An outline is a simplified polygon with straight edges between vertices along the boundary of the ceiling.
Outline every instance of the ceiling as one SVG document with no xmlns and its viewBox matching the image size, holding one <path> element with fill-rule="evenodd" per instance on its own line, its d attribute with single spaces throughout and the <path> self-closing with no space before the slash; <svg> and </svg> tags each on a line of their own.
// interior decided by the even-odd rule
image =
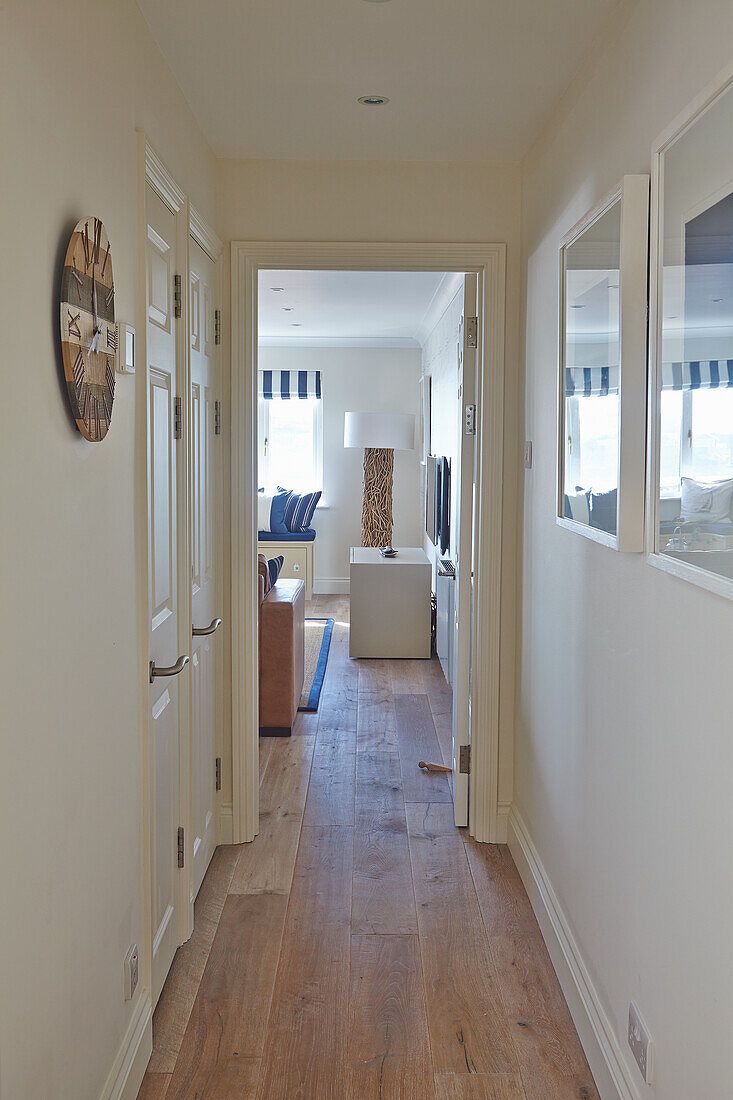
<svg viewBox="0 0 733 1100">
<path fill-rule="evenodd" d="M 214 152 L 220 157 L 243 158 L 512 161 L 523 155 L 575 74 L 618 0 L 298 0 L 138 0 L 139 5 Z M 361 107 L 357 97 L 374 94 L 386 95 L 391 101 L 383 107 Z"/>
<path fill-rule="evenodd" d="M 265 346 L 356 346 L 419 347 L 457 290 L 462 276 L 435 272 L 402 272 L 270 270 L 259 274 L 258 342 Z"/>
</svg>

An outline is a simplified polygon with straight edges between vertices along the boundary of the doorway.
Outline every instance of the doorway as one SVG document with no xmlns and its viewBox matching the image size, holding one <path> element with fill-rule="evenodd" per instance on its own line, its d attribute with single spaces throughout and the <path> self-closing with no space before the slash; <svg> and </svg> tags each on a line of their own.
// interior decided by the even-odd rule
<svg viewBox="0 0 733 1100">
<path fill-rule="evenodd" d="M 467 809 L 468 775 L 456 769 L 459 784 L 455 803 L 474 837 L 487 841 L 496 840 L 498 748 L 498 664 L 503 396 L 504 287 L 505 249 L 502 245 L 460 246 L 432 245 L 272 245 L 233 243 L 232 258 L 232 561 L 239 563 L 232 573 L 232 670 L 233 840 L 252 840 L 258 831 L 258 600 L 256 582 L 258 459 L 258 296 L 260 281 L 276 271 L 365 272 L 440 272 L 467 273 L 466 286 L 476 308 L 466 315 L 477 327 L 475 343 L 464 335 L 460 368 L 475 381 L 475 393 L 462 384 L 459 398 L 462 425 L 469 425 L 459 475 L 462 499 L 471 501 L 471 523 L 463 525 L 464 538 L 459 553 L 463 564 L 464 594 L 456 603 L 463 618 L 457 655 L 456 748 L 467 745 L 472 725 L 470 756 L 471 804 Z M 481 678 L 470 678 L 470 660 L 483 669 Z"/>
</svg>

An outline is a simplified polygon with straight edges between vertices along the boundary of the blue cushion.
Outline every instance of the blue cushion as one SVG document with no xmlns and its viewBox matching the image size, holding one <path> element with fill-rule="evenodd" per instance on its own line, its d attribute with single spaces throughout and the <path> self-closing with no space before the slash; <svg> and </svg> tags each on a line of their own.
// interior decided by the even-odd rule
<svg viewBox="0 0 733 1100">
<path fill-rule="evenodd" d="M 294 492 L 290 493 L 285 512 L 285 523 L 288 530 L 292 532 L 303 532 L 309 529 L 317 505 L 322 495 L 321 490 L 307 494 L 299 495 Z M 288 492 L 278 485 L 278 492 Z"/>
<path fill-rule="evenodd" d="M 293 494 L 289 491 L 278 488 L 278 490 L 272 500 L 270 514 L 270 531 L 276 534 L 282 534 L 287 533 L 290 528 L 287 524 L 287 513 Z"/>
<path fill-rule="evenodd" d="M 603 493 L 590 492 L 590 523 L 592 527 L 616 535 L 617 509 L 617 489 L 613 489 Z"/>
<path fill-rule="evenodd" d="M 284 557 L 281 555 L 268 560 L 268 567 L 270 583 L 270 587 L 274 586 L 282 569 L 284 562 Z"/>
<path fill-rule="evenodd" d="M 258 531 L 258 541 L 263 542 L 275 542 L 279 543 L 294 542 L 307 542 L 314 541 L 317 533 L 312 528 L 302 532 L 287 532 L 283 534 L 279 534 L 269 531 Z"/>
</svg>

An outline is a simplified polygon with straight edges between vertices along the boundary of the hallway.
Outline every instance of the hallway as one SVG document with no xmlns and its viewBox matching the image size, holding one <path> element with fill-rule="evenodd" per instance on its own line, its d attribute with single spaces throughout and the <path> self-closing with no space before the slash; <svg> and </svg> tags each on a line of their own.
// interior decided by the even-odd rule
<svg viewBox="0 0 733 1100">
<path fill-rule="evenodd" d="M 530 905 L 507 848 L 477 845 L 454 826 L 450 784 L 444 776 L 422 774 L 418 759 L 451 762 L 450 694 L 437 661 L 351 661 L 348 656 L 348 597 L 315 596 L 307 613 L 336 619 L 319 714 L 300 714 L 293 738 L 261 740 L 261 832 L 250 846 L 218 848 L 197 900 L 195 934 L 178 952 L 154 1017 L 154 1050 L 138 1100 L 174 1100 L 395 1098 L 417 1100 L 549 1100 L 598 1096 Z"/>
</svg>

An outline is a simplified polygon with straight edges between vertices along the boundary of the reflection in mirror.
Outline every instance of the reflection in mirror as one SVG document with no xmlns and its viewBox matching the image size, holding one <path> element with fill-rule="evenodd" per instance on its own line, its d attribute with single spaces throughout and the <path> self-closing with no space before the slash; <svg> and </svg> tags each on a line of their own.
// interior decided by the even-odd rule
<svg viewBox="0 0 733 1100">
<path fill-rule="evenodd" d="M 660 286 L 661 333 L 656 374 L 659 414 L 658 548 L 661 553 L 733 580 L 733 147 L 727 137 L 733 127 L 733 94 L 729 89 L 664 152 L 661 233 L 663 268 Z"/>
<path fill-rule="evenodd" d="M 614 536 L 617 531 L 617 504 L 619 480 L 619 326 L 621 203 L 620 198 L 588 227 L 583 234 L 564 248 L 564 397 L 563 516 Z"/>
</svg>

